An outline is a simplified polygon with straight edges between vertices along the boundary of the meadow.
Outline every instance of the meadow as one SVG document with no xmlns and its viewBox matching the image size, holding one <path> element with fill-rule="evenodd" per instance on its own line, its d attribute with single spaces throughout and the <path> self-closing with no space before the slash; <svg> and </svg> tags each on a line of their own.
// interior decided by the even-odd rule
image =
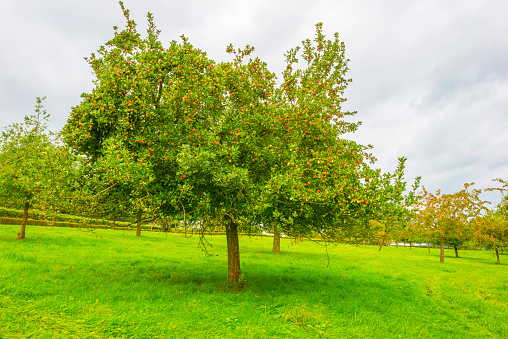
<svg viewBox="0 0 508 339">
<path fill-rule="evenodd" d="M 271 254 L 272 237 L 241 237 L 240 242 L 243 280 L 237 285 L 227 283 L 227 255 L 225 235 L 206 236 L 211 245 L 208 256 L 199 245 L 199 236 L 185 237 L 181 234 L 145 232 L 137 239 L 132 231 L 98 229 L 93 232 L 77 229 L 29 226 L 26 241 L 15 240 L 19 226 L 0 225 L 0 339 L 25 338 L 508 338 L 508 265 L 495 265 L 491 251 L 460 251 L 460 258 L 455 258 L 453 250 L 447 250 L 444 264 L 439 262 L 439 250 L 402 247 L 385 247 L 378 253 L 377 246 L 327 245 L 306 240 L 292 245 L 288 239 L 282 239 L 281 254 Z M 502 255 L 501 262 L 508 262 L 508 256 Z"/>
</svg>

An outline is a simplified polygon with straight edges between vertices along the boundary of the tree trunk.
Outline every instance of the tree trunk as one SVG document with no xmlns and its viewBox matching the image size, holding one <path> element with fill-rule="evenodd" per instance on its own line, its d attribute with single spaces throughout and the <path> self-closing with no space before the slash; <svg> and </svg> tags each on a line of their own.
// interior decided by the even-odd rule
<svg viewBox="0 0 508 339">
<path fill-rule="evenodd" d="M 444 262 L 444 238 L 441 238 L 440 241 L 440 262 Z"/>
<path fill-rule="evenodd" d="M 236 222 L 231 218 L 229 218 L 229 221 L 226 225 L 226 230 L 228 253 L 228 282 L 238 282 L 241 276 L 240 263 L 239 241 L 238 234 L 238 226 Z"/>
<path fill-rule="evenodd" d="M 273 253 L 279 254 L 280 252 L 280 232 L 276 229 L 274 229 L 274 236 L 272 252 Z"/>
<path fill-rule="evenodd" d="M 427 244 L 428 252 L 429 254 L 430 252 L 430 243 Z"/>
<path fill-rule="evenodd" d="M 143 211 L 139 210 L 137 216 L 137 224 L 136 233 L 136 237 L 140 237 L 141 235 L 141 222 L 142 212 Z"/>
<path fill-rule="evenodd" d="M 22 223 L 20 231 L 19 231 L 17 239 L 25 239 L 25 233 L 27 222 L 28 216 L 28 212 L 30 207 L 30 203 L 29 202 L 25 202 Z"/>
<path fill-rule="evenodd" d="M 412 243 L 411 242 L 409 243 L 410 247 L 409 245 L 411 251 L 412 249 Z"/>
<path fill-rule="evenodd" d="M 497 264 L 500 264 L 500 261 L 498 249 L 496 247 L 495 251 L 497 258 Z"/>
<path fill-rule="evenodd" d="M 379 246 L 378 252 L 380 252 L 383 246 L 383 241 L 380 241 Z"/>
<path fill-rule="evenodd" d="M 455 245 L 454 248 L 456 258 L 459 258 L 458 251 L 458 249 Z"/>
</svg>

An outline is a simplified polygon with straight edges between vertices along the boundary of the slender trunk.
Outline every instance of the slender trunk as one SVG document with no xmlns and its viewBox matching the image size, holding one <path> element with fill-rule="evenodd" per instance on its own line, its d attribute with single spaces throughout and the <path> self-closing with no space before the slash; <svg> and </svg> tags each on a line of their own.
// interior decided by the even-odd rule
<svg viewBox="0 0 508 339">
<path fill-rule="evenodd" d="M 230 217 L 226 226 L 226 230 L 228 253 L 228 282 L 238 282 L 241 276 L 240 263 L 239 241 L 238 234 L 238 226 L 236 222 Z"/>
<path fill-rule="evenodd" d="M 174 233 L 177 233 L 177 221 L 174 221 Z"/>
<path fill-rule="evenodd" d="M 279 254 L 280 252 L 280 233 L 275 227 L 274 232 L 274 237 L 273 244 L 272 253 L 276 253 Z"/>
<path fill-rule="evenodd" d="M 357 248 L 358 246 L 358 240 L 355 236 L 355 244 Z"/>
<path fill-rule="evenodd" d="M 440 241 L 440 262 L 444 262 L 444 238 L 441 238 Z"/>
<path fill-rule="evenodd" d="M 409 243 L 410 247 L 409 245 L 411 251 L 412 247 L 412 243 L 411 242 Z"/>
<path fill-rule="evenodd" d="M 497 258 L 497 264 L 500 264 L 500 261 L 498 249 L 496 247 L 495 251 Z"/>
<path fill-rule="evenodd" d="M 427 244 L 428 252 L 429 254 L 430 252 L 430 243 Z"/>
<path fill-rule="evenodd" d="M 366 248 L 366 241 L 364 241 L 364 248 Z"/>
<path fill-rule="evenodd" d="M 383 244 L 383 241 L 380 241 L 379 246 L 378 252 L 380 252 L 382 248 Z"/>
<path fill-rule="evenodd" d="M 29 202 L 25 202 L 22 223 L 20 231 L 19 231 L 17 239 L 25 239 L 25 233 L 27 222 L 28 216 L 28 212 L 30 207 L 30 203 Z"/>
<path fill-rule="evenodd" d="M 400 247 L 399 246 L 398 242 L 396 242 L 396 248 Z"/>
<path fill-rule="evenodd" d="M 140 237 L 141 235 L 141 222 L 142 212 L 143 211 L 139 210 L 137 216 L 137 224 L 136 233 L 136 237 Z"/>
<path fill-rule="evenodd" d="M 456 258 L 459 258 L 458 251 L 458 249 L 455 245 L 454 248 Z"/>
</svg>

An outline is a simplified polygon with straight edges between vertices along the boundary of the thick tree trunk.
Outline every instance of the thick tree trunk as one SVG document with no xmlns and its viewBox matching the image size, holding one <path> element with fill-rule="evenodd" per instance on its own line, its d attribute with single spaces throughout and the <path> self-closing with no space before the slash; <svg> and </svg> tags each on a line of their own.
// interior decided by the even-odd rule
<svg viewBox="0 0 508 339">
<path fill-rule="evenodd" d="M 409 243 L 410 247 L 409 245 L 411 251 L 412 249 L 412 243 L 411 242 Z"/>
<path fill-rule="evenodd" d="M 495 251 L 497 258 L 497 264 L 500 264 L 500 261 L 498 249 L 496 247 Z"/>
<path fill-rule="evenodd" d="M 22 223 L 20 231 L 19 231 L 17 239 L 25 239 L 25 233 L 27 222 L 28 216 L 28 212 L 30 207 L 30 203 L 29 202 L 25 202 Z"/>
<path fill-rule="evenodd" d="M 280 254 L 280 232 L 276 229 L 274 229 L 274 235 L 272 253 Z"/>
<path fill-rule="evenodd" d="M 239 240 L 238 235 L 238 226 L 236 222 L 235 222 L 231 217 L 226 225 L 226 230 L 228 253 L 228 282 L 238 282 L 240 278 L 241 274 L 240 263 Z"/>
<path fill-rule="evenodd" d="M 140 237 L 141 235 L 141 224 L 142 210 L 138 211 L 137 218 L 136 236 L 136 237 Z"/>
<path fill-rule="evenodd" d="M 455 245 L 454 248 L 456 258 L 459 258 L 458 251 L 458 249 Z"/>
<path fill-rule="evenodd" d="M 444 262 L 444 238 L 441 238 L 440 241 L 440 262 Z"/>
</svg>

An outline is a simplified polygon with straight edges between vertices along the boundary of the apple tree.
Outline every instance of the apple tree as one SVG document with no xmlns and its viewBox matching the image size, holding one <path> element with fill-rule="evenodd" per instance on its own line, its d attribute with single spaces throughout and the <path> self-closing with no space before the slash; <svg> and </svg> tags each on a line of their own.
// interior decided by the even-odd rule
<svg viewBox="0 0 508 339">
<path fill-rule="evenodd" d="M 497 258 L 497 264 L 500 264 L 499 250 L 508 248 L 508 221 L 505 219 L 492 213 L 492 215 L 478 217 L 472 220 L 472 227 L 474 234 L 474 242 L 478 245 L 494 251 Z"/>
<path fill-rule="evenodd" d="M 343 43 L 336 40 L 326 40 L 318 24 L 315 42 L 306 39 L 301 52 L 308 66 L 306 70 L 293 70 L 298 49 L 288 52 L 288 67 L 283 76 L 283 84 L 277 85 L 275 75 L 268 70 L 266 63 L 252 56 L 253 49 L 250 45 L 240 50 L 228 45 L 227 50 L 232 56 L 232 61 L 216 63 L 182 37 L 181 42 L 172 41 L 168 47 L 163 47 L 158 38 L 152 15 L 148 14 L 147 38 L 142 38 L 124 6 L 120 1 L 128 25 L 121 31 L 115 28 L 115 36 L 87 59 L 96 75 L 92 92 L 83 94 L 81 103 L 73 109 L 65 129 L 65 140 L 78 153 L 86 157 L 90 164 L 89 177 L 105 183 L 94 191 L 110 194 L 120 189 L 118 197 L 127 196 L 132 211 L 156 211 L 167 217 L 179 214 L 201 221 L 203 227 L 220 224 L 225 226 L 228 246 L 228 281 L 239 281 L 241 274 L 238 235 L 239 228 L 249 231 L 259 227 L 259 222 L 276 222 L 292 220 L 290 233 L 303 234 L 313 229 L 332 237 L 337 232 L 336 224 L 361 213 L 375 197 L 375 193 L 363 181 L 375 173 L 364 164 L 369 157 L 366 147 L 339 137 L 345 133 L 354 131 L 359 124 L 346 122 L 343 117 L 351 113 L 341 111 L 344 89 L 349 81 L 344 77 L 347 69 Z M 126 180 L 126 172 L 120 168 L 129 162 L 143 164 L 147 174 Z"/>
<path fill-rule="evenodd" d="M 481 190 L 477 189 L 468 190 L 473 184 L 466 183 L 463 190 L 450 194 L 443 194 L 438 190 L 436 194 L 430 193 L 424 187 L 422 199 L 415 204 L 416 208 L 414 218 L 412 221 L 416 227 L 431 235 L 433 240 L 440 244 L 440 262 L 444 262 L 444 249 L 445 243 L 454 246 L 468 231 L 469 220 L 480 215 L 485 208 L 484 205 L 488 202 L 480 200 Z"/>
<path fill-rule="evenodd" d="M 59 209 L 65 209 L 68 199 L 72 194 L 73 187 L 79 172 L 79 162 L 64 145 L 59 142 L 59 136 L 48 131 L 47 124 L 49 117 L 42 104 L 43 98 L 37 98 L 35 114 L 25 116 L 23 123 L 16 123 L 9 126 L 3 131 L 0 141 L 0 194 L 3 200 L 8 200 L 15 206 L 23 208 L 23 219 L 18 239 L 24 239 L 29 210 L 33 207 L 46 211 L 55 211 Z"/>
<path fill-rule="evenodd" d="M 494 210 L 490 211 L 487 215 L 478 217 L 471 221 L 472 227 L 474 234 L 474 242 L 478 245 L 495 251 L 497 259 L 497 264 L 500 264 L 499 250 L 508 248 L 508 181 L 498 178 L 493 180 L 502 184 L 502 187 L 498 188 L 489 188 L 488 191 L 499 191 L 501 194 L 501 200 Z"/>
</svg>

